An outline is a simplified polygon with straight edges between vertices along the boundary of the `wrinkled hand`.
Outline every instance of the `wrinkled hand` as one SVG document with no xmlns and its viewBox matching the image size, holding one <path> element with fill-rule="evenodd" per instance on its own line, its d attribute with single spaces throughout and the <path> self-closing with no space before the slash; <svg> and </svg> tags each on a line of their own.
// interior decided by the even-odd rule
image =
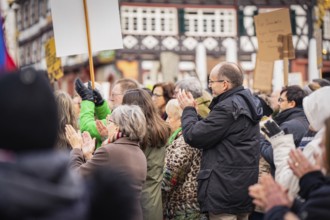
<svg viewBox="0 0 330 220">
<path fill-rule="evenodd" d="M 277 137 L 278 136 L 286 134 L 284 132 L 275 121 L 271 120 L 269 120 L 264 123 L 264 124 L 261 128 L 261 129 L 268 137 L 269 138 Z"/>
<path fill-rule="evenodd" d="M 318 164 L 313 165 L 309 160 L 305 157 L 300 149 L 292 149 L 289 154 L 290 158 L 288 162 L 289 166 L 295 175 L 299 178 L 310 172 L 321 170 L 321 166 Z M 314 154 L 314 157 L 316 161 L 319 161 L 319 155 Z"/>
<path fill-rule="evenodd" d="M 75 131 L 75 130 L 71 125 L 67 124 L 65 128 L 66 132 L 66 137 L 68 141 L 73 149 L 75 148 L 80 149 L 82 148 L 82 139 L 80 131 L 79 132 Z"/>
<path fill-rule="evenodd" d="M 89 89 L 93 91 L 93 96 L 95 105 L 97 106 L 101 106 L 104 102 L 104 100 L 101 94 L 96 88 L 94 89 L 92 89 L 92 87 L 90 83 L 88 85 L 88 89 Z"/>
<path fill-rule="evenodd" d="M 100 135 L 102 140 L 105 140 L 108 136 L 108 130 L 106 126 L 105 126 L 101 120 L 96 120 L 96 126 L 97 130 Z"/>
<path fill-rule="evenodd" d="M 279 184 L 275 182 L 273 178 L 269 175 L 262 175 L 260 179 L 260 183 L 249 187 L 249 195 L 254 198 L 253 203 L 261 207 L 266 211 L 268 211 L 274 207 L 279 205 L 284 206 L 290 207 L 292 206 L 292 202 L 289 197 L 286 190 Z"/>
<path fill-rule="evenodd" d="M 182 90 L 180 89 L 177 96 L 177 99 L 181 108 L 183 109 L 189 106 L 194 107 L 196 108 L 197 104 L 192 95 L 189 91 L 188 93 L 184 90 Z"/>
<path fill-rule="evenodd" d="M 95 138 L 92 139 L 89 133 L 85 131 L 82 135 L 82 148 L 83 154 L 86 160 L 87 160 L 91 159 L 95 150 Z"/>
<path fill-rule="evenodd" d="M 94 102 L 93 90 L 90 89 L 85 86 L 79 78 L 77 78 L 75 82 L 75 89 L 76 91 L 82 99 L 82 100 L 86 100 Z M 90 82 L 88 82 L 88 87 L 90 87 Z"/>
</svg>

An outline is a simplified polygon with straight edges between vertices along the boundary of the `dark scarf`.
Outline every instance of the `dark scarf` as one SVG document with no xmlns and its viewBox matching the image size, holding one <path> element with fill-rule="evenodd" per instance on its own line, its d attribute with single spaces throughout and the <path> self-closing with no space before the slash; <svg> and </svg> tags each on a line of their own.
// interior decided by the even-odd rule
<svg viewBox="0 0 330 220">
<path fill-rule="evenodd" d="M 279 113 L 278 113 L 276 117 L 274 117 L 274 121 L 279 125 L 280 125 L 284 122 L 294 119 L 301 118 L 306 118 L 305 114 L 302 108 L 298 107 L 293 108 L 287 109 Z"/>
</svg>

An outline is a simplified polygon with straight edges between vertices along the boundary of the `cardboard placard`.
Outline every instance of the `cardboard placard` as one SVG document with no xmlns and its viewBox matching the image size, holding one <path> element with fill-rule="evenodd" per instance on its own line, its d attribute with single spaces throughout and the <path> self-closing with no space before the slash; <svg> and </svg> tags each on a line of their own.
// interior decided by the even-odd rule
<svg viewBox="0 0 330 220">
<path fill-rule="evenodd" d="M 288 58 L 290 59 L 294 58 L 294 50 L 292 42 L 292 38 L 290 18 L 289 9 L 279 9 L 281 10 L 271 11 L 273 12 L 263 13 L 253 17 L 256 25 L 256 32 L 258 40 L 258 56 L 264 60 L 272 61 L 282 59 L 285 55 L 283 54 L 285 45 L 287 45 L 288 50 L 287 54 L 289 54 Z M 282 36 L 288 37 L 286 38 Z"/>
<path fill-rule="evenodd" d="M 274 66 L 274 62 L 272 61 L 267 61 L 261 60 L 257 58 L 256 63 L 256 65 L 254 73 L 254 80 L 253 87 L 256 91 L 257 90 L 265 92 L 271 92 L 272 90 L 273 70 Z"/>
<path fill-rule="evenodd" d="M 56 57 L 55 41 L 54 38 L 50 38 L 45 44 L 45 51 L 47 70 L 48 74 L 50 79 L 56 79 L 56 80 L 60 79 L 64 75 L 62 70 L 61 59 Z"/>
<path fill-rule="evenodd" d="M 51 8 L 54 32 L 56 43 L 56 57 L 88 53 L 88 47 L 83 0 L 51 0 Z M 87 4 L 90 32 L 90 37 L 92 52 L 107 50 L 119 49 L 123 48 L 121 29 L 120 22 L 118 0 L 87 0 Z"/>
</svg>

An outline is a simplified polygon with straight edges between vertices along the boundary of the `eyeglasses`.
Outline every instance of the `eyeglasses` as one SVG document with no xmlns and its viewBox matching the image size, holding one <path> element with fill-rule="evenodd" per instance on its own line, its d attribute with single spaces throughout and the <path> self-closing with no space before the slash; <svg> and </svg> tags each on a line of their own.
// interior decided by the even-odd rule
<svg viewBox="0 0 330 220">
<path fill-rule="evenodd" d="M 152 96 L 158 97 L 162 97 L 163 95 L 155 93 L 153 93 Z"/>
<path fill-rule="evenodd" d="M 279 103 L 284 102 L 289 100 L 286 100 L 280 97 L 278 100 Z"/>
<path fill-rule="evenodd" d="M 218 82 L 225 82 L 226 80 L 217 80 L 215 81 L 209 80 L 208 83 L 211 84 Z M 229 81 L 227 81 L 227 82 L 228 82 Z"/>
</svg>

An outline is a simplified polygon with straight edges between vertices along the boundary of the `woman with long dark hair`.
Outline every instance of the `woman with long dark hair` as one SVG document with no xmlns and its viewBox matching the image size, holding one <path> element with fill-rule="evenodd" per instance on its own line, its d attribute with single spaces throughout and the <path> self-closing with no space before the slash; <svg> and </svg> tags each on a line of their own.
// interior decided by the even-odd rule
<svg viewBox="0 0 330 220">
<path fill-rule="evenodd" d="M 147 122 L 147 133 L 140 145 L 146 156 L 147 160 L 147 179 L 144 185 L 142 193 L 142 207 L 144 220 L 162 220 L 163 216 L 162 211 L 162 201 L 161 190 L 162 176 L 165 154 L 165 146 L 171 133 L 170 128 L 164 120 L 159 116 L 150 96 L 144 89 L 133 89 L 126 92 L 123 98 L 123 104 L 134 105 L 139 105 L 145 115 Z"/>
</svg>

